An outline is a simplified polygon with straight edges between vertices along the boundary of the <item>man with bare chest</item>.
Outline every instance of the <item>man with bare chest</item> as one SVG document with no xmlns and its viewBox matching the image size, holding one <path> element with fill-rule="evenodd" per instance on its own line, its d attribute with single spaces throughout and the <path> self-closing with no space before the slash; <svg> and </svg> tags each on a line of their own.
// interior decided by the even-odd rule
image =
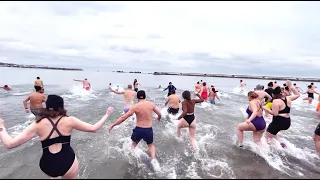
<svg viewBox="0 0 320 180">
<path fill-rule="evenodd" d="M 35 86 L 35 88 L 36 92 L 33 92 L 29 94 L 23 102 L 26 112 L 29 113 L 29 109 L 27 105 L 27 104 L 30 100 L 30 111 L 36 116 L 36 120 L 38 120 L 42 117 L 38 115 L 43 108 L 43 102 L 46 102 L 46 98 L 44 94 L 44 90 L 43 88 L 39 86 Z"/>
</svg>

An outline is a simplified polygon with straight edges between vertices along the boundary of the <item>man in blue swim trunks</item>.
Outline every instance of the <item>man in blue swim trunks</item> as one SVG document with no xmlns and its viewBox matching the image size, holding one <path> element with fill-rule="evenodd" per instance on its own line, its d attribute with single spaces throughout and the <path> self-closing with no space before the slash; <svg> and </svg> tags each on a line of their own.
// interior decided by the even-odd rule
<svg viewBox="0 0 320 180">
<path fill-rule="evenodd" d="M 109 89 L 116 94 L 122 94 L 124 97 L 124 106 L 123 110 L 126 114 L 128 112 L 130 108 L 134 103 L 134 99 L 136 95 L 136 93 L 137 92 L 133 91 L 132 86 L 131 84 L 128 85 L 127 90 L 121 91 L 116 91 L 111 88 L 111 82 L 110 84 Z"/>
<path fill-rule="evenodd" d="M 133 115 L 135 113 L 137 118 L 136 122 L 136 126 L 133 130 L 132 137 L 131 135 L 132 143 L 132 148 L 135 148 L 136 146 L 140 141 L 142 139 L 147 143 L 148 147 L 148 152 L 153 162 L 154 159 L 155 161 L 155 147 L 153 143 L 153 138 L 152 119 L 153 119 L 152 115 L 154 111 L 158 116 L 157 120 L 160 121 L 161 117 L 161 113 L 159 109 L 154 104 L 149 101 L 145 100 L 146 96 L 145 91 L 141 90 L 137 92 L 138 103 L 132 106 L 128 112 L 116 120 L 116 122 L 112 123 L 109 127 L 109 132 L 117 125 L 121 124 L 123 122 L 129 117 Z"/>
</svg>

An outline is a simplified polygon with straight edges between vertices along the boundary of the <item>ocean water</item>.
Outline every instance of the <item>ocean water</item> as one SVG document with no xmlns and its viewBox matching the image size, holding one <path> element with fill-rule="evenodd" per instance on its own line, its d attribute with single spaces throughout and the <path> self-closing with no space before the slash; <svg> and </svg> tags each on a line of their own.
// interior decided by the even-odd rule
<svg viewBox="0 0 320 180">
<path fill-rule="evenodd" d="M 244 79 L 247 85 L 246 90 L 240 92 L 238 79 L 174 76 L 157 76 L 145 74 L 123 74 L 92 70 L 80 71 L 60 71 L 33 69 L 0 68 L 0 83 L 12 85 L 14 90 L 10 92 L 0 91 L 0 117 L 4 120 L 9 133 L 14 137 L 33 121 L 33 115 L 25 113 L 22 101 L 33 89 L 33 81 L 38 75 L 44 82 L 45 94 L 59 94 L 65 99 L 65 105 L 69 115 L 75 116 L 84 121 L 94 123 L 100 120 L 109 106 L 113 106 L 115 110 L 101 130 L 96 133 L 89 133 L 74 131 L 71 144 L 78 158 L 80 165 L 79 178 L 164 178 L 168 179 L 185 178 L 310 178 L 320 179 L 319 160 L 316 155 L 312 136 L 319 121 L 315 114 L 316 100 L 310 105 L 303 101 L 304 95 L 294 102 L 291 112 L 292 125 L 289 130 L 280 133 L 285 140 L 287 145 L 286 149 L 281 148 L 278 144 L 272 147 L 268 146 L 263 137 L 263 144 L 261 148 L 255 146 L 252 140 L 252 133 L 246 131 L 244 141 L 244 148 L 238 148 L 236 142 L 236 125 L 244 120 L 245 110 L 249 104 L 245 94 L 259 83 L 265 86 L 269 81 Z M 132 129 L 135 127 L 135 121 L 129 119 L 117 127 L 116 126 L 110 134 L 107 130 L 108 125 L 122 115 L 123 97 L 110 92 L 108 89 L 109 83 L 124 90 L 128 84 L 132 84 L 135 78 L 140 82 L 141 88 L 147 92 L 147 99 L 156 104 L 161 110 L 163 117 L 160 122 L 154 121 L 154 141 L 156 148 L 156 154 L 160 167 L 160 171 L 154 171 L 147 154 L 146 144 L 142 141 L 137 147 L 135 151 L 130 151 Z M 156 87 L 160 85 L 165 88 L 170 80 L 178 89 L 176 93 L 180 95 L 185 90 L 193 90 L 194 84 L 201 79 L 211 85 L 215 85 L 219 93 L 221 101 L 217 101 L 217 105 L 211 105 L 207 103 L 196 105 L 197 131 L 195 136 L 200 150 L 195 155 L 191 152 L 187 129 L 182 130 L 182 135 L 179 139 L 176 134 L 177 121 L 173 120 L 171 115 L 167 116 L 164 104 L 167 93 Z M 17 148 L 8 150 L 0 143 L 0 178 L 49 178 L 39 169 L 39 161 L 42 151 L 38 137 L 34 137 L 32 140 Z M 92 85 L 92 90 L 88 92 L 82 90 L 81 83 L 75 82 L 71 79 L 82 79 L 87 77 Z M 305 90 L 307 82 L 296 82 Z M 278 85 L 285 82 L 278 81 Z M 269 124 L 271 119 L 266 119 Z M 319 98 L 315 94 L 315 99 Z"/>
</svg>

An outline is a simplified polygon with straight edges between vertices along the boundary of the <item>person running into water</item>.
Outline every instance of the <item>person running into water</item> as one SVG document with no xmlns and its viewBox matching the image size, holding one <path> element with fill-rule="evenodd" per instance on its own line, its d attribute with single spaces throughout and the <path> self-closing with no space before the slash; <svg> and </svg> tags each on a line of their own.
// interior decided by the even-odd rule
<svg viewBox="0 0 320 180">
<path fill-rule="evenodd" d="M 137 82 L 137 79 L 134 79 L 133 85 L 134 87 L 134 91 L 138 92 L 138 87 L 140 84 L 140 86 L 142 85 Z"/>
<path fill-rule="evenodd" d="M 194 94 L 195 92 L 195 94 L 200 93 L 201 89 L 202 86 L 201 86 L 199 81 L 198 81 L 195 86 Z"/>
<path fill-rule="evenodd" d="M 146 100 L 146 96 L 145 91 L 141 90 L 140 89 L 137 93 L 137 95 L 138 103 L 132 106 L 128 112 L 119 118 L 113 123 L 108 127 L 109 132 L 117 125 L 121 124 L 123 122 L 129 117 L 133 115 L 135 112 L 137 118 L 136 122 L 136 126 L 133 130 L 133 132 L 131 136 L 132 142 L 132 148 L 134 149 L 140 141 L 142 139 L 147 143 L 148 147 L 148 152 L 153 162 L 154 159 L 155 161 L 155 147 L 153 141 L 154 140 L 153 136 L 152 121 L 153 118 L 152 115 L 154 111 L 158 116 L 157 120 L 160 121 L 161 117 L 161 113 L 159 109 L 152 103 Z"/>
<path fill-rule="evenodd" d="M 0 118 L 0 137 L 3 144 L 9 149 L 17 147 L 32 139 L 36 135 L 38 135 L 42 145 L 43 153 L 39 164 L 42 171 L 47 175 L 51 177 L 57 177 L 62 176 L 63 179 L 73 179 L 77 178 L 79 164 L 74 152 L 70 145 L 72 129 L 87 132 L 97 132 L 105 122 L 113 110 L 113 108 L 109 107 L 105 115 L 96 124 L 92 125 L 82 121 L 74 117 L 68 117 L 67 112 L 64 108 L 64 102 L 62 97 L 55 95 L 49 95 L 46 104 L 46 108 L 41 111 L 41 115 L 43 118 L 32 123 L 20 134 L 13 138 L 8 134 L 4 125 L 4 121 Z"/>
<path fill-rule="evenodd" d="M 208 95 L 210 90 L 207 85 L 206 82 L 203 82 L 203 86 L 201 87 L 201 91 L 200 92 L 201 96 L 204 100 L 206 103 L 208 99 Z"/>
<path fill-rule="evenodd" d="M 86 77 L 84 80 L 80 80 L 72 79 L 75 81 L 82 82 L 83 84 L 83 89 L 86 89 L 88 92 L 91 88 L 91 85 L 89 81 L 88 81 Z"/>
<path fill-rule="evenodd" d="M 318 113 L 319 118 L 320 116 L 320 94 L 318 97 L 318 102 L 316 110 Z"/>
<path fill-rule="evenodd" d="M 45 87 L 43 85 L 43 81 L 39 78 L 41 77 L 37 77 L 34 83 L 34 87 L 35 86 Z"/>
<path fill-rule="evenodd" d="M 240 84 L 239 88 L 243 89 L 246 85 L 247 84 L 242 81 L 244 80 L 240 80 Z"/>
<path fill-rule="evenodd" d="M 254 92 L 259 96 L 258 98 L 263 104 L 266 97 L 267 99 L 266 103 L 271 101 L 272 99 L 272 98 L 268 93 L 263 90 L 263 86 L 259 84 L 256 86 L 256 87 Z"/>
<path fill-rule="evenodd" d="M 27 105 L 27 104 L 30 100 L 30 111 L 35 115 L 36 119 L 37 120 L 43 118 L 40 115 L 40 113 L 43 108 L 43 102 L 46 102 L 46 98 L 44 94 L 44 90 L 43 88 L 39 86 L 35 86 L 35 88 L 36 92 L 33 92 L 29 94 L 23 102 L 26 113 L 29 113 L 29 109 Z"/>
<path fill-rule="evenodd" d="M 111 82 L 109 87 L 110 91 L 111 91 L 116 94 L 122 94 L 124 97 L 124 105 L 123 110 L 126 114 L 128 112 L 131 107 L 134 103 L 134 99 L 136 95 L 136 92 L 132 90 L 132 85 L 130 84 L 128 85 L 127 90 L 121 91 L 121 92 L 113 90 L 111 87 Z"/>
<path fill-rule="evenodd" d="M 319 123 L 315 130 L 313 139 L 314 139 L 315 148 L 318 155 L 320 158 L 320 123 Z"/>
<path fill-rule="evenodd" d="M 266 123 L 263 117 L 263 113 L 262 104 L 258 94 L 254 91 L 250 91 L 248 94 L 249 105 L 246 111 L 248 115 L 245 119 L 245 122 L 238 124 L 237 131 L 237 132 L 239 147 L 243 147 L 243 139 L 244 131 L 252 131 L 253 133 L 253 139 L 255 143 L 261 145 L 261 139 L 262 135 L 265 130 L 266 126 Z"/>
<path fill-rule="evenodd" d="M 308 100 L 309 104 L 311 104 L 314 98 L 314 93 L 315 93 L 319 95 L 318 91 L 317 93 L 313 88 L 312 90 L 312 85 L 309 85 L 307 91 L 302 94 L 308 94 L 308 97 L 303 99 L 304 100 Z"/>
<path fill-rule="evenodd" d="M 217 94 L 218 90 L 217 92 L 216 89 L 212 86 L 211 85 L 211 90 L 209 94 L 209 98 L 208 96 L 209 101 L 211 104 L 215 104 L 215 99 L 217 98 L 220 102 L 220 99 Z"/>
<path fill-rule="evenodd" d="M 176 88 L 173 84 L 172 86 L 172 82 L 169 82 L 169 85 L 167 86 L 168 87 L 163 90 L 164 91 L 168 90 L 168 93 L 167 97 L 171 95 L 171 91 L 174 90 L 176 90 Z"/>
<path fill-rule="evenodd" d="M 167 97 L 167 99 L 165 103 L 165 105 L 166 107 L 169 102 L 169 106 L 167 110 L 168 114 L 176 115 L 179 111 L 179 105 L 181 101 L 180 100 L 179 96 L 175 94 L 175 90 L 173 90 L 175 89 L 171 90 L 171 95 Z"/>
<path fill-rule="evenodd" d="M 0 88 L 5 90 L 6 91 L 11 91 L 13 88 L 11 86 L 5 85 L 4 86 L 0 86 Z"/>
<path fill-rule="evenodd" d="M 269 102 L 267 97 L 265 97 L 265 104 L 264 104 L 266 107 L 267 108 L 270 110 L 271 110 L 273 98 L 272 99 L 274 90 L 273 87 L 273 82 L 269 82 L 268 84 L 268 88 L 266 89 L 265 90 L 266 93 L 268 93 L 268 95 L 272 98 L 271 101 L 270 100 Z M 270 115 L 266 110 L 265 112 L 267 117 L 270 116 Z"/>
<path fill-rule="evenodd" d="M 311 83 L 311 85 L 313 90 L 316 88 L 318 87 L 313 84 L 315 83 Z"/>
<path fill-rule="evenodd" d="M 285 130 L 289 129 L 291 125 L 290 112 L 292 102 L 300 97 L 300 95 L 296 88 L 292 85 L 290 81 L 288 80 L 286 84 L 293 93 L 295 95 L 289 96 L 284 96 L 284 94 L 279 86 L 274 89 L 273 96 L 274 99 L 272 105 L 272 110 L 267 109 L 269 108 L 263 107 L 264 110 L 268 111 L 269 114 L 273 115 L 272 121 L 268 126 L 266 135 L 267 143 L 270 144 L 271 140 L 271 138 L 276 138 L 280 143 L 282 147 L 286 146 L 282 141 L 278 134 L 279 131 Z"/>
<path fill-rule="evenodd" d="M 295 83 L 293 84 L 296 89 L 297 89 L 299 93 L 302 93 L 303 91 L 300 87 L 295 84 L 297 83 Z"/>
<path fill-rule="evenodd" d="M 193 151 L 194 150 L 196 149 L 196 142 L 195 138 L 196 128 L 196 119 L 194 114 L 195 104 L 197 103 L 201 103 L 205 100 L 198 94 L 195 95 L 199 97 L 199 99 L 191 99 L 191 94 L 189 91 L 185 91 L 182 94 L 183 99 L 184 97 L 184 101 L 182 103 L 182 114 L 176 119 L 180 121 L 179 122 L 177 129 L 177 136 L 180 137 L 181 133 L 181 128 L 189 128 L 189 136 Z"/>
</svg>

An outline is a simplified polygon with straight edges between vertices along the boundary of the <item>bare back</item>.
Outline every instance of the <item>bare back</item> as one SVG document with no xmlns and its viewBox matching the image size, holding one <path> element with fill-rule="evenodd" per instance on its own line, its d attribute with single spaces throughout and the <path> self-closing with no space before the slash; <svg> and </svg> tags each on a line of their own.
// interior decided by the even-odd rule
<svg viewBox="0 0 320 180">
<path fill-rule="evenodd" d="M 179 96 L 175 94 L 173 94 L 169 96 L 168 99 L 169 106 L 173 108 L 179 108 L 180 100 Z"/>
<path fill-rule="evenodd" d="M 146 100 L 142 100 L 140 101 L 132 107 L 136 116 L 136 126 L 139 127 L 144 128 L 148 128 L 152 127 L 152 115 L 156 107 L 154 104 Z"/>
<path fill-rule="evenodd" d="M 265 97 L 269 97 L 270 95 L 266 92 L 263 90 L 255 90 L 257 91 L 253 91 L 258 95 L 258 98 L 260 101 L 264 100 Z"/>
<path fill-rule="evenodd" d="M 124 104 L 129 105 L 133 104 L 134 99 L 136 95 L 136 92 L 132 90 L 126 90 L 123 95 L 124 95 Z"/>
<path fill-rule="evenodd" d="M 29 96 L 30 102 L 30 106 L 31 110 L 33 108 L 43 108 L 43 107 L 42 103 L 46 101 L 46 99 L 45 95 L 38 92 L 32 92 Z"/>
<path fill-rule="evenodd" d="M 82 83 L 83 81 L 83 86 L 90 86 L 90 82 L 87 80 L 83 80 Z"/>
<path fill-rule="evenodd" d="M 216 96 L 216 92 L 211 91 L 209 94 L 209 98 L 214 99 Z"/>
<path fill-rule="evenodd" d="M 38 79 L 36 81 L 35 79 L 34 86 L 41 86 L 42 88 L 43 84 L 42 80 Z"/>
</svg>

